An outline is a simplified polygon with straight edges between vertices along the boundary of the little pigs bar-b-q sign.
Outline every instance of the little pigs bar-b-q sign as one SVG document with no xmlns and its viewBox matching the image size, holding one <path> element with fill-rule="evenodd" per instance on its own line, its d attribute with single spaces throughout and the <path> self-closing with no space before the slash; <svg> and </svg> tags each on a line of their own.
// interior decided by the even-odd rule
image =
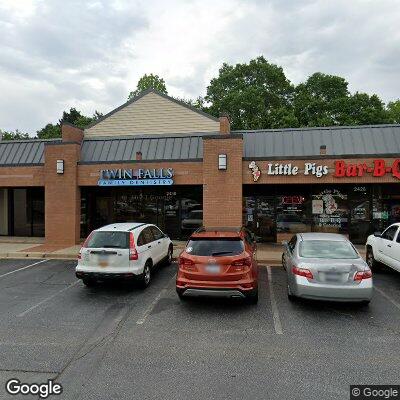
<svg viewBox="0 0 400 400">
<path fill-rule="evenodd" d="M 400 179 L 400 159 L 394 160 L 391 164 L 387 164 L 384 159 L 377 159 L 373 161 L 372 165 L 368 165 L 364 162 L 365 163 L 349 163 L 343 160 L 335 161 L 334 166 L 334 176 L 338 178 L 347 177 L 361 177 L 367 174 L 371 174 L 375 177 L 381 177 L 386 174 L 391 173 L 394 178 Z"/>
<path fill-rule="evenodd" d="M 140 169 L 135 170 L 129 169 L 108 169 L 100 170 L 100 178 L 98 181 L 98 186 L 145 186 L 172 185 L 173 183 L 174 170 L 172 168 L 144 169 Z"/>
</svg>

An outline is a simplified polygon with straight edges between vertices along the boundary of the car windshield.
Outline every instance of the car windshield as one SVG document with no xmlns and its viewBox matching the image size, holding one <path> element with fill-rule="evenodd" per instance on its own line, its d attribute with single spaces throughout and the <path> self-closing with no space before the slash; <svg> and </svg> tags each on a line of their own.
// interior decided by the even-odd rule
<svg viewBox="0 0 400 400">
<path fill-rule="evenodd" d="M 197 238 L 189 241 L 186 250 L 187 253 L 198 256 L 232 256 L 241 254 L 244 250 L 244 246 L 243 241 L 239 238 L 214 239 L 212 238 Z"/>
<path fill-rule="evenodd" d="M 119 248 L 124 249 L 129 248 L 129 233 L 125 232 L 111 231 L 113 232 L 105 231 L 96 231 L 91 234 L 87 243 L 86 242 L 86 247 L 91 248 Z"/>
<path fill-rule="evenodd" d="M 335 259 L 355 259 L 359 257 L 355 250 L 349 242 L 343 241 L 315 240 L 308 240 L 300 242 L 299 255 L 304 258 L 312 258 Z"/>
</svg>

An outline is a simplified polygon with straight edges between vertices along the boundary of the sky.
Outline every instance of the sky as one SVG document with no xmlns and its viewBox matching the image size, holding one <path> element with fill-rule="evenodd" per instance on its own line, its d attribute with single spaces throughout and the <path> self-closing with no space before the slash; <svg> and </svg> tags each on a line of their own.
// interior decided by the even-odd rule
<svg viewBox="0 0 400 400">
<path fill-rule="evenodd" d="M 91 116 L 95 110 L 106 113 L 125 102 L 130 91 L 135 89 L 138 80 L 144 73 L 154 73 L 164 78 L 170 95 L 188 98 L 195 98 L 206 93 L 207 86 L 224 62 L 232 64 L 246 62 L 262 54 L 269 61 L 282 66 L 288 78 L 296 84 L 305 80 L 314 72 L 321 72 L 345 77 L 352 92 L 359 91 L 377 94 L 386 102 L 400 98 L 400 0 L 391 0 L 163 0 L 0 0 L 0 130 L 19 130 L 33 135 L 49 122 L 56 123 L 64 110 L 74 107 Z"/>
</svg>

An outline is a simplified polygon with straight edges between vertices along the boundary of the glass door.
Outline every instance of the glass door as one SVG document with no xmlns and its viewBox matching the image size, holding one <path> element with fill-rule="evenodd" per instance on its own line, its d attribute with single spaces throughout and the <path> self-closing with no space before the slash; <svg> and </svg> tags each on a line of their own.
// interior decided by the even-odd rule
<svg viewBox="0 0 400 400">
<path fill-rule="evenodd" d="M 353 187 L 349 194 L 350 196 L 350 216 L 351 220 L 349 226 L 349 237 L 352 242 L 356 244 L 365 244 L 368 235 L 369 235 L 371 227 L 371 205 L 369 187 L 361 185 Z"/>
<path fill-rule="evenodd" d="M 257 242 L 276 242 L 276 229 L 275 206 L 275 197 L 271 196 L 245 196 L 243 199 L 243 225 L 253 232 L 257 238 Z"/>
</svg>

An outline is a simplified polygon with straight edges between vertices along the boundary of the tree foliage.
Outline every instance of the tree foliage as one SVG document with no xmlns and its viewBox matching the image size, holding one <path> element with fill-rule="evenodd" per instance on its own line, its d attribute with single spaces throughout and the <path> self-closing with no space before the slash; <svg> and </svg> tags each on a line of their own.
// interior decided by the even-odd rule
<svg viewBox="0 0 400 400">
<path fill-rule="evenodd" d="M 223 112 L 229 112 L 233 129 L 259 129 L 297 127 L 380 124 L 385 123 L 400 123 L 400 101 L 392 102 L 386 107 L 378 96 L 359 92 L 351 94 L 348 88 L 348 82 L 342 77 L 317 72 L 310 76 L 306 81 L 295 86 L 291 84 L 280 67 L 269 63 L 262 56 L 245 64 L 238 64 L 234 66 L 223 64 L 218 76 L 210 81 L 205 99 L 209 103 L 201 108 L 216 116 Z"/>
<path fill-rule="evenodd" d="M 21 140 L 28 139 L 30 138 L 28 133 L 25 133 L 21 132 L 17 129 L 14 131 L 4 131 L 0 130 L 0 138 L 2 138 L 2 140 Z"/>
<path fill-rule="evenodd" d="M 186 104 L 200 109 L 218 117 L 222 112 L 230 114 L 232 129 L 258 129 L 345 125 L 362 125 L 392 123 L 400 123 L 400 100 L 389 102 L 386 106 L 377 95 L 358 92 L 351 94 L 347 82 L 344 78 L 319 72 L 313 74 L 304 82 L 294 86 L 286 76 L 282 68 L 267 61 L 261 56 L 246 63 L 231 65 L 224 63 L 217 76 L 210 81 L 205 98 L 199 96 L 196 100 L 176 98 Z M 37 138 L 54 138 L 61 137 L 61 122 L 67 121 L 83 129 L 103 115 L 96 111 L 91 117 L 83 115 L 77 108 L 73 108 L 64 112 L 57 124 L 49 123 L 37 132 Z M 136 90 L 129 93 L 129 100 L 150 88 L 168 95 L 164 79 L 153 73 L 143 75 L 138 81 Z M 3 140 L 24 139 L 29 138 L 28 134 L 17 131 L 3 132 Z"/>
<path fill-rule="evenodd" d="M 400 98 L 399 100 L 393 101 L 388 103 L 387 108 L 389 116 L 390 119 L 392 123 L 395 123 L 400 124 Z"/>
<path fill-rule="evenodd" d="M 48 123 L 45 127 L 38 131 L 37 132 L 37 137 L 40 139 L 58 138 L 61 137 L 61 126 L 62 122 L 68 122 L 77 126 L 83 129 L 96 120 L 100 118 L 102 114 L 96 111 L 95 112 L 92 117 L 85 116 L 79 111 L 72 107 L 68 112 L 64 111 L 62 116 L 57 124 Z"/>
<path fill-rule="evenodd" d="M 254 129 L 291 124 L 294 119 L 290 109 L 294 88 L 285 75 L 282 68 L 269 62 L 262 56 L 250 61 L 249 64 L 238 64 L 234 66 L 224 63 L 219 71 L 219 75 L 210 81 L 205 99 L 209 106 L 204 109 L 217 117 L 221 112 L 228 112 L 231 118 L 232 128 L 237 129 Z"/>
<path fill-rule="evenodd" d="M 128 99 L 129 100 L 137 96 L 144 91 L 151 88 L 165 94 L 168 94 L 165 83 L 164 79 L 155 74 L 149 73 L 151 74 L 146 74 L 139 79 L 136 90 L 130 92 Z"/>
</svg>

